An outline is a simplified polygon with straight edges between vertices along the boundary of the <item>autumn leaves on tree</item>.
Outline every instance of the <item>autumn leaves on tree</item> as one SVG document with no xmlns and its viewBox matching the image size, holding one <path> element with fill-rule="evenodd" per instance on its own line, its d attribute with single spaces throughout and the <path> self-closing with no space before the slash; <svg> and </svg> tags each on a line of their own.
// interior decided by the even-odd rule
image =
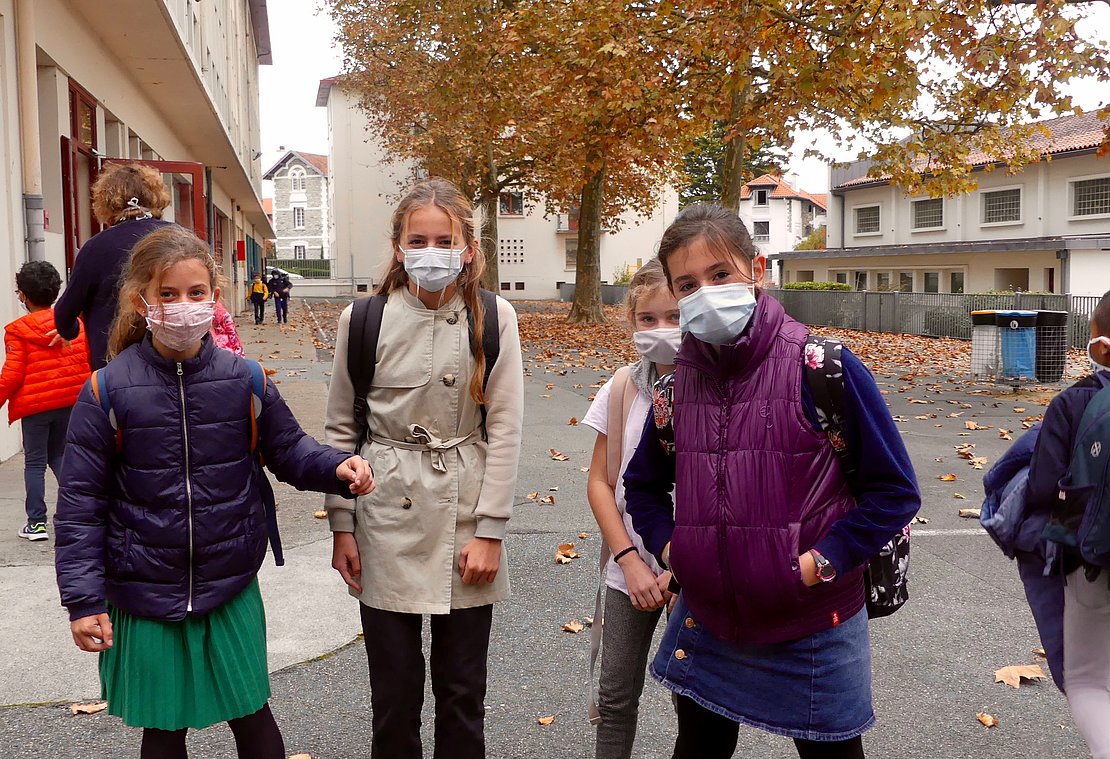
<svg viewBox="0 0 1110 759">
<path fill-rule="evenodd" d="M 689 185 L 683 159 L 715 133 L 721 145 L 719 199 L 726 207 L 738 207 L 740 190 L 766 151 L 789 147 L 798 130 L 821 130 L 873 159 L 872 176 L 889 176 L 911 193 L 957 194 L 975 187 L 966 157 L 977 149 L 1016 169 L 1037 158 L 1026 139 L 1038 129 L 1027 124 L 1044 116 L 1076 111 L 1059 86 L 1073 76 L 1110 82 L 1106 45 L 1084 39 L 1076 27 L 1086 12 L 1082 3 L 1047 0 L 1035 5 L 998 0 L 973 3 L 950 0 L 839 0 L 818 4 L 795 0 L 587 0 L 329 0 L 345 55 L 344 85 L 358 94 L 371 130 L 397 158 L 457 182 L 481 206 L 490 285 L 497 283 L 497 198 L 504 189 L 517 188 L 552 213 L 579 209 L 576 299 L 569 318 L 572 323 L 602 322 L 600 248 L 602 230 L 615 228 L 626 211 L 649 213 L 663 187 Z"/>
</svg>

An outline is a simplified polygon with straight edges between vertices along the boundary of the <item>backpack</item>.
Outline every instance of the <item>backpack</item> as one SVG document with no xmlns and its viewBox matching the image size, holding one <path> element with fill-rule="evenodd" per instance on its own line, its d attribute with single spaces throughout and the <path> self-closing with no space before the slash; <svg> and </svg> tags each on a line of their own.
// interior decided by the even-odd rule
<svg viewBox="0 0 1110 759">
<path fill-rule="evenodd" d="M 262 365 L 255 361 L 247 360 L 251 375 L 250 418 L 250 438 L 249 451 L 251 456 L 255 458 L 261 494 L 265 510 L 268 538 L 276 566 L 281 566 L 285 564 L 276 515 L 276 501 L 272 487 L 264 468 L 265 462 L 260 452 L 258 452 L 259 426 L 266 386 L 266 377 Z M 117 456 L 122 453 L 123 433 L 112 407 L 105 376 L 102 370 L 97 370 L 92 373 L 90 380 L 91 388 L 94 397 L 106 415 L 115 433 L 115 447 Z"/>
<path fill-rule="evenodd" d="M 1100 371 L 1096 375 L 1103 386 L 1088 404 L 1080 421 L 1068 473 L 1060 483 L 1060 489 L 1066 493 L 1087 494 L 1087 503 L 1077 531 L 1062 542 L 1078 550 L 1084 561 L 1091 566 L 1110 568 L 1110 375 Z"/>
<path fill-rule="evenodd" d="M 847 480 L 853 484 L 856 473 L 849 459 L 850 452 L 843 433 L 844 381 L 841 357 L 843 346 L 839 341 L 809 335 L 803 355 L 805 378 L 816 408 L 820 427 L 826 434 Z M 877 555 L 868 562 L 864 573 L 867 614 L 872 619 L 891 615 L 908 601 L 907 582 L 910 528 L 907 524 L 898 534 L 882 547 Z M 671 454 L 674 450 L 673 413 L 673 374 L 660 379 L 655 385 L 653 403 L 655 422 L 661 444 Z"/>
<path fill-rule="evenodd" d="M 388 296 L 379 293 L 354 301 L 349 325 L 348 338 L 347 370 L 354 387 L 354 420 L 360 431 L 355 451 L 360 450 L 368 435 L 367 418 L 367 397 L 371 389 L 376 368 L 377 350 L 383 315 Z M 484 308 L 482 348 L 485 356 L 485 371 L 483 379 L 483 391 L 487 385 L 500 350 L 499 320 L 497 310 L 497 295 L 490 291 L 481 288 L 479 295 Z M 474 315 L 468 311 L 469 332 L 473 351 L 474 331 Z M 484 403 L 480 407 L 482 422 L 482 433 L 484 439 L 487 413 L 486 407 Z"/>
</svg>

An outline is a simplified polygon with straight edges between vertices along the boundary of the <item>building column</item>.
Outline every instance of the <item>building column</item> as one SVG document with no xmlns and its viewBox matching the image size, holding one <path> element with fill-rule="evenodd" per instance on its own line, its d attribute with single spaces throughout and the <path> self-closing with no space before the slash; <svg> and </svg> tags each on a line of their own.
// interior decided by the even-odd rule
<svg viewBox="0 0 1110 759">
<path fill-rule="evenodd" d="M 46 259 L 39 128 L 39 114 L 35 20 L 32 0 L 15 0 L 15 20 L 17 85 L 20 116 L 20 138 L 26 250 L 27 260 L 41 261 Z"/>
</svg>

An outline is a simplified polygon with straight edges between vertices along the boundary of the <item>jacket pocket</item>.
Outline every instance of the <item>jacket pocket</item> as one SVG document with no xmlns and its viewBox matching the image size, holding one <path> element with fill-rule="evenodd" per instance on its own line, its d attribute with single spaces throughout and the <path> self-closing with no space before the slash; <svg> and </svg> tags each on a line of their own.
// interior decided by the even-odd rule
<svg viewBox="0 0 1110 759">
<path fill-rule="evenodd" d="M 372 388 L 408 389 L 426 386 L 431 381 L 433 360 L 433 323 L 429 321 L 422 321 L 412 325 L 412 331 L 404 336 L 404 343 L 390 341 L 389 335 L 382 333 L 378 356 Z"/>
<path fill-rule="evenodd" d="M 789 615 L 801 602 L 802 595 L 807 589 L 802 580 L 798 561 L 800 525 L 793 522 L 784 528 L 764 527 L 728 527 L 727 545 L 729 572 L 738 606 L 743 612 L 772 619 L 778 619 Z"/>
<path fill-rule="evenodd" d="M 110 533 L 107 539 L 107 549 L 105 553 L 105 567 L 108 574 L 118 578 L 131 572 L 133 564 L 132 559 L 132 531 L 122 527 L 119 531 Z"/>
</svg>

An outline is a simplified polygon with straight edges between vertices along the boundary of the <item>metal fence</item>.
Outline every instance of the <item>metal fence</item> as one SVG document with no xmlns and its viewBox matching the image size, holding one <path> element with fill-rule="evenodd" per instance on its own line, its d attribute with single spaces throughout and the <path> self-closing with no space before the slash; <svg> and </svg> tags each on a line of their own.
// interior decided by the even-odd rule
<svg viewBox="0 0 1110 759">
<path fill-rule="evenodd" d="M 279 259 L 267 258 L 265 264 L 266 273 L 271 267 L 276 267 L 292 273 L 298 274 L 307 279 L 334 279 L 335 259 Z"/>
<path fill-rule="evenodd" d="M 835 327 L 849 329 L 943 337 L 970 340 L 972 335 L 971 312 L 982 310 L 1039 310 L 1064 311 L 1068 313 L 1068 333 L 1072 347 L 1085 348 L 1089 339 L 1088 321 L 1099 297 L 1085 296 L 1024 294 L 961 294 L 905 292 L 815 291 L 775 289 L 771 291 L 792 317 L 809 325 Z"/>
</svg>

